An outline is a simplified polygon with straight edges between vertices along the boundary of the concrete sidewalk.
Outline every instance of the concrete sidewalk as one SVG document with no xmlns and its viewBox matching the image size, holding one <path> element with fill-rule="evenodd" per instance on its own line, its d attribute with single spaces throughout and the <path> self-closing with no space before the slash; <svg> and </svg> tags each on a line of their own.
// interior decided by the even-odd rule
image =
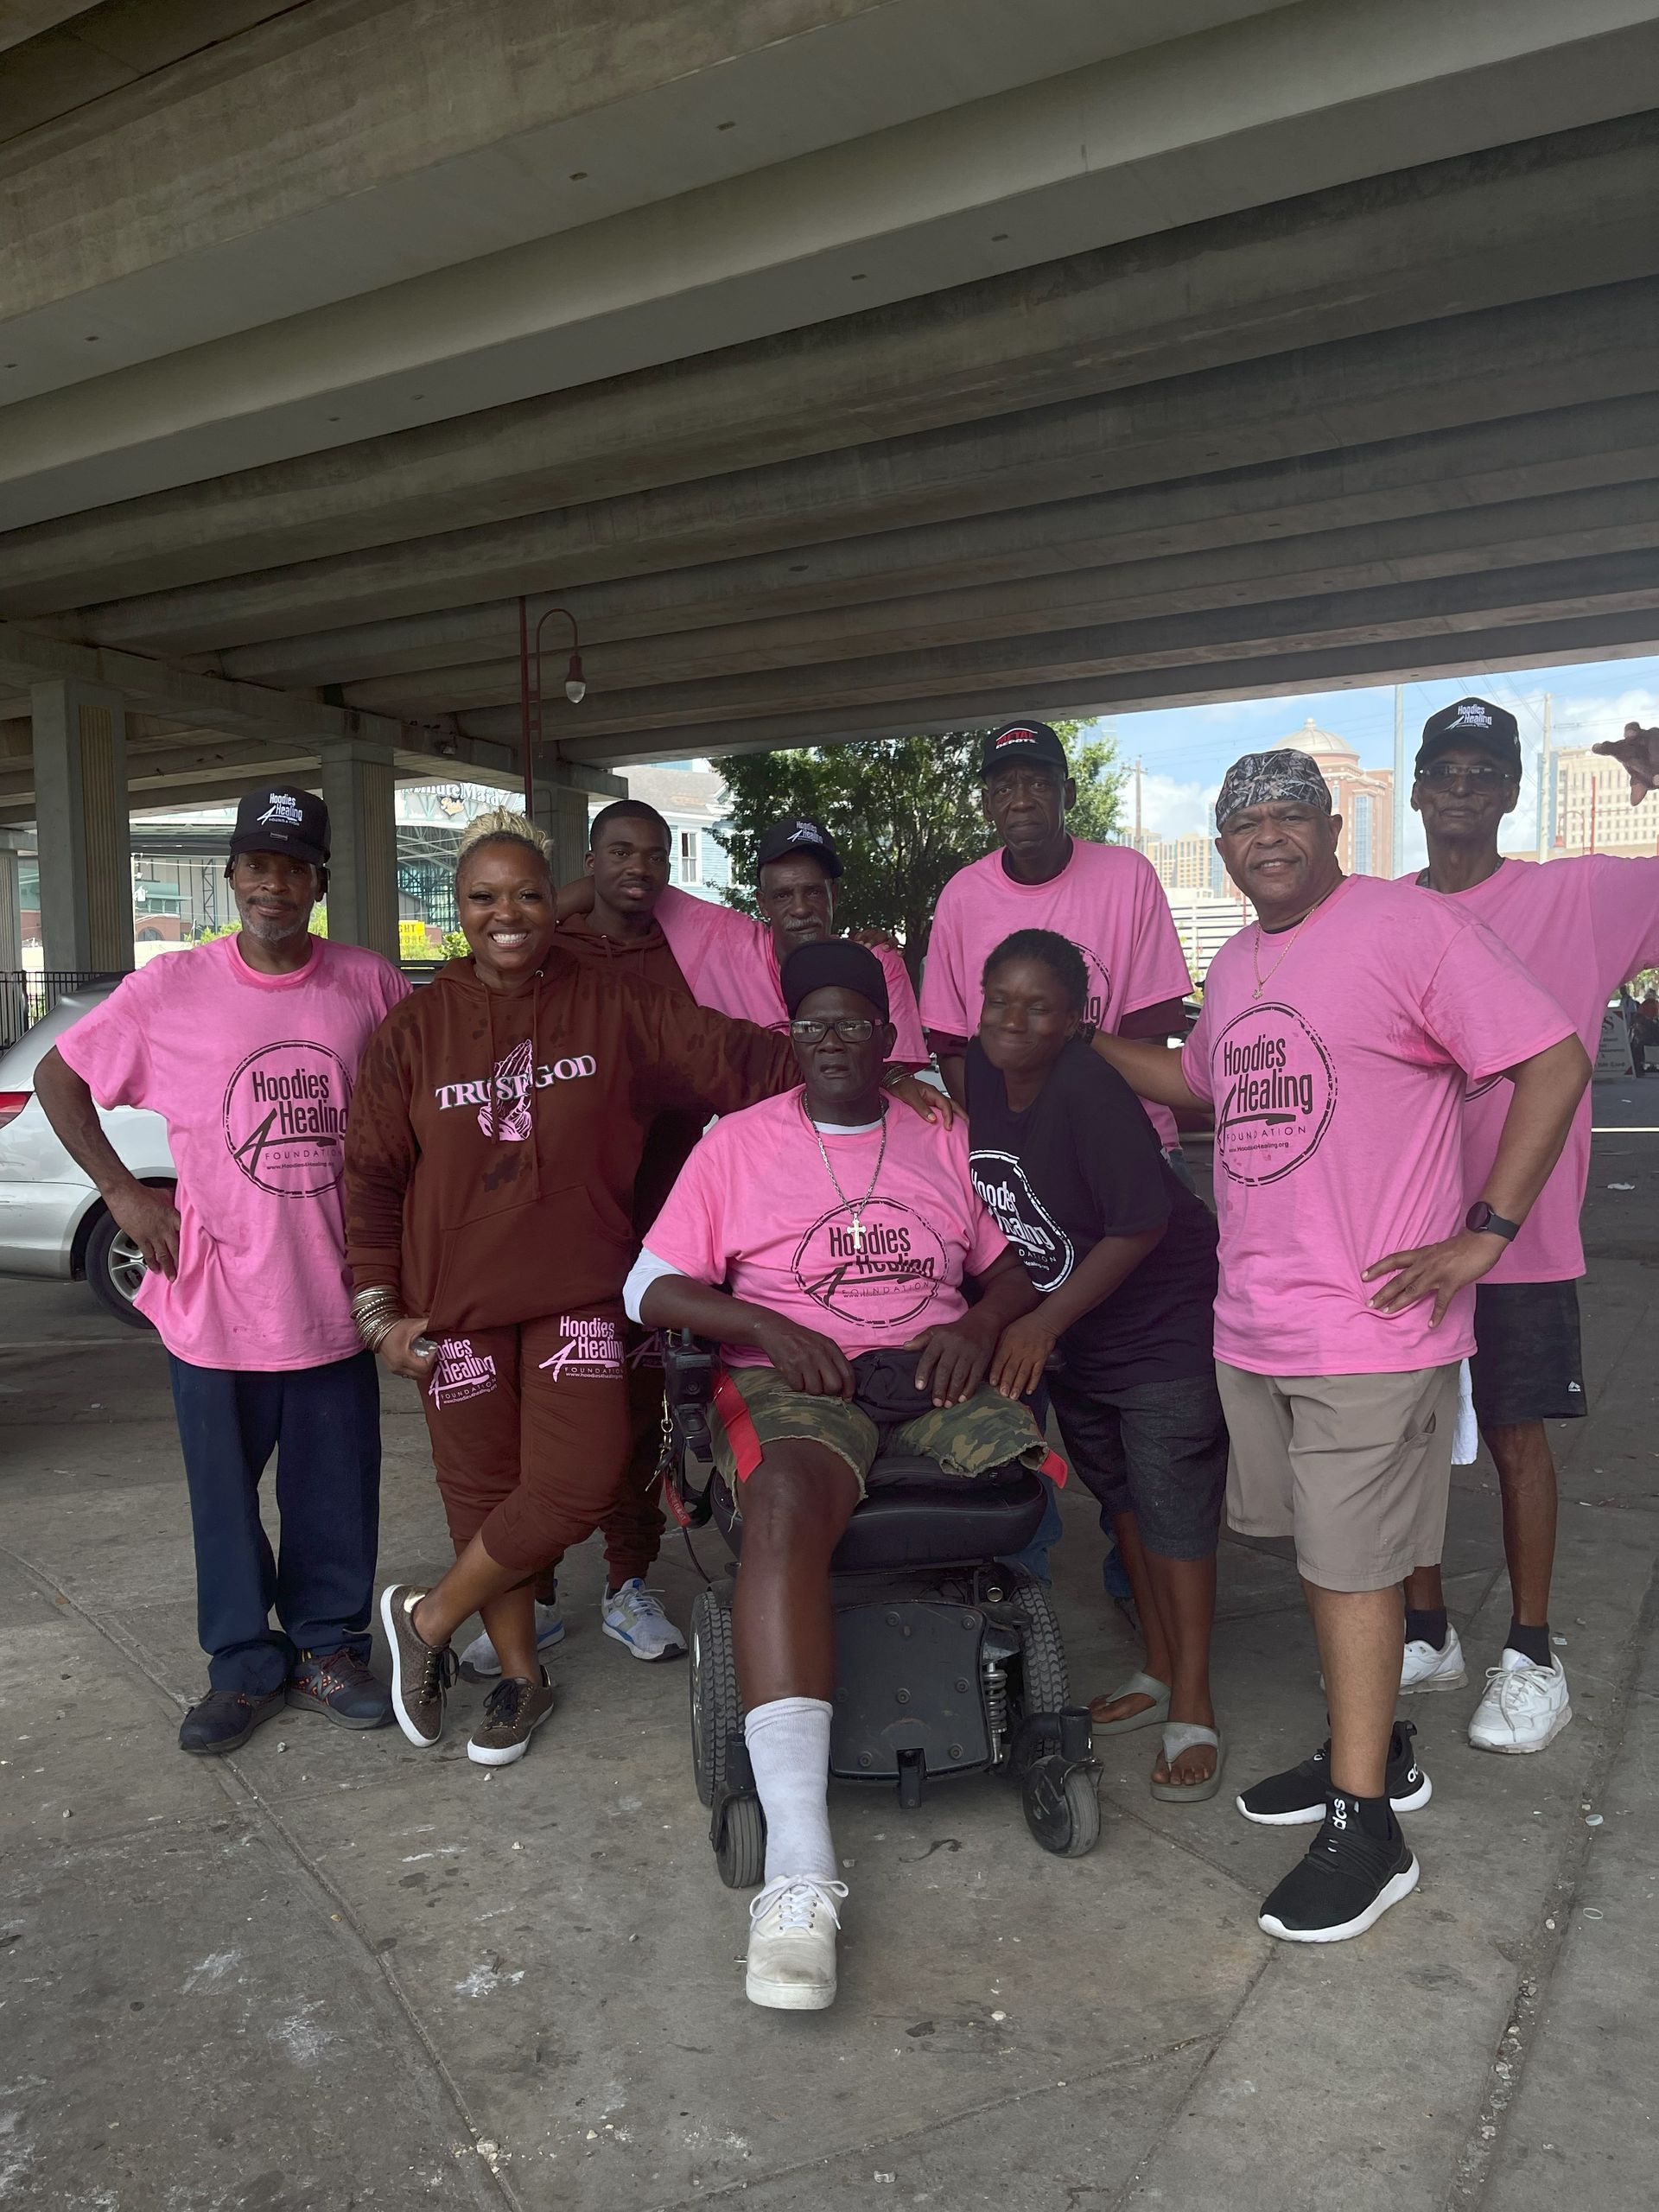
<svg viewBox="0 0 1659 2212">
<path fill-rule="evenodd" d="M 1242 1821 L 1230 1786 L 1207 1807 L 1155 1806 L 1146 1790 L 1154 1735 L 1108 1741 L 1100 1847 L 1077 1863 L 1046 1858 L 1027 1837 L 1014 1793 L 983 1782 L 934 1789 L 919 1815 L 849 1788 L 831 1799 L 850 1895 L 839 2005 L 823 2017 L 760 2014 L 741 1996 L 745 1900 L 718 1885 L 690 1770 L 683 1666 L 644 1668 L 599 1633 L 600 1562 L 591 1545 L 569 1563 L 562 1708 L 521 1766 L 488 1774 L 464 1758 L 476 1690 L 461 1688 L 438 1753 L 288 1715 L 230 1761 L 192 1762 L 173 1747 L 181 1704 L 200 1690 L 188 1529 L 163 1360 L 155 1340 L 103 1319 L 84 1289 L 0 1282 L 0 2204 L 136 2212 L 334 2212 L 346 2207 L 499 2206 L 641 2212 L 735 2197 L 765 2208 L 999 2207 L 999 2212 L 1225 2208 L 1627 2212 L 1652 2204 L 1658 2141 L 1659 1667 L 1653 1590 L 1659 1539 L 1659 1085 L 1597 1084 L 1595 1150 L 1585 1330 L 1593 1417 L 1558 1431 L 1564 1502 L 1554 1618 L 1577 1718 L 1549 1752 L 1527 1760 L 1474 1754 L 1462 1731 L 1508 1621 L 1494 1477 L 1484 1461 L 1458 1477 L 1446 1557 L 1452 1604 L 1474 1675 L 1466 1692 L 1413 1701 L 1434 1802 L 1408 1823 L 1425 1868 L 1420 1891 L 1369 1936 L 1328 1951 L 1274 1945 L 1255 1924 L 1260 1898 L 1308 1840 Z M 1316 1662 L 1292 1568 L 1274 1548 L 1228 1543 L 1216 1661 L 1231 1785 L 1304 1757 L 1325 1732 Z M 382 1578 L 429 1576 L 447 1554 L 417 1406 L 397 1385 L 388 1395 Z M 1100 1590 L 1091 1502 L 1071 1497 L 1056 1572 L 1076 1691 L 1109 1688 L 1136 1655 Z M 659 1572 L 671 1610 L 683 1621 L 698 1580 L 676 1537 Z"/>
</svg>

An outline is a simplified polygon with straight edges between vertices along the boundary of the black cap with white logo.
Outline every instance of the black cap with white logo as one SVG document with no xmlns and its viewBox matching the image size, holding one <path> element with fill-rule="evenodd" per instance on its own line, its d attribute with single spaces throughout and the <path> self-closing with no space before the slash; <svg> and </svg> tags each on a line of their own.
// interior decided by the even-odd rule
<svg viewBox="0 0 1659 2212">
<path fill-rule="evenodd" d="M 756 869 L 785 858 L 804 855 L 817 860 L 830 878 L 840 879 L 843 867 L 832 838 L 822 825 L 809 818 L 791 817 L 772 825 L 760 837 L 756 855 Z"/>
<path fill-rule="evenodd" d="M 1518 780 L 1523 770 L 1517 721 L 1509 711 L 1476 696 L 1467 696 L 1431 715 L 1424 724 L 1414 773 L 1420 776 L 1427 766 L 1448 751 L 1469 747 L 1484 752 Z"/>
<path fill-rule="evenodd" d="M 1057 733 L 1046 723 L 1035 721 L 1021 721 L 1002 726 L 988 734 L 984 744 L 980 773 L 982 780 L 988 778 L 1001 767 L 1019 763 L 1035 761 L 1057 768 L 1063 777 L 1070 771 L 1065 750 Z"/>
<path fill-rule="evenodd" d="M 247 794 L 239 803 L 230 848 L 231 857 L 253 852 L 276 852 L 313 867 L 326 866 L 329 857 L 330 826 L 327 809 L 317 795 L 292 787 L 263 787 Z"/>
</svg>

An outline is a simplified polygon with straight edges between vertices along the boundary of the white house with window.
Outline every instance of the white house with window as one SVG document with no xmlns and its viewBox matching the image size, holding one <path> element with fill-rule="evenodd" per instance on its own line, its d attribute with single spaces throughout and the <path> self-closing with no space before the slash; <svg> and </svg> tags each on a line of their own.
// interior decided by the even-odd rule
<svg viewBox="0 0 1659 2212">
<path fill-rule="evenodd" d="M 624 772 L 630 796 L 654 806 L 667 820 L 671 833 L 671 881 L 686 892 L 718 902 L 730 878 L 729 861 L 713 832 L 726 818 L 728 801 L 722 777 L 702 762 L 631 766 Z M 606 802 L 596 798 L 589 802 L 590 821 Z"/>
</svg>

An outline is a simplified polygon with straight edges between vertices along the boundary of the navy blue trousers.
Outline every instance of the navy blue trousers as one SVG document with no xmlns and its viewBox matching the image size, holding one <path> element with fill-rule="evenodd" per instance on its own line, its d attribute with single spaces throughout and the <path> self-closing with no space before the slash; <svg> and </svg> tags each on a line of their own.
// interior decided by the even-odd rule
<svg viewBox="0 0 1659 2212">
<path fill-rule="evenodd" d="M 348 1648 L 366 1659 L 378 1536 L 380 1450 L 378 1389 L 374 1357 L 365 1352 L 310 1370 L 259 1372 L 203 1368 L 170 1357 L 172 1385 L 190 1498 L 197 1577 L 198 1631 L 213 1688 L 260 1696 L 283 1688 L 299 1650 L 327 1655 Z M 273 1452 L 276 1455 L 276 1496 L 280 1518 L 279 1555 L 274 1555 L 259 1516 L 259 1484 Z"/>
</svg>

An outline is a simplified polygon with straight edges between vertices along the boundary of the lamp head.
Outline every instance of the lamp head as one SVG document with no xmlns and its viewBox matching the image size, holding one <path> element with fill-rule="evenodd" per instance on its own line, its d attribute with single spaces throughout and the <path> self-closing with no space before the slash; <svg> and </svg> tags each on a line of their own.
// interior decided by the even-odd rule
<svg viewBox="0 0 1659 2212">
<path fill-rule="evenodd" d="M 566 699 L 573 705 L 581 703 L 585 696 L 587 689 L 580 653 L 573 652 L 569 659 L 564 687 Z"/>
</svg>

